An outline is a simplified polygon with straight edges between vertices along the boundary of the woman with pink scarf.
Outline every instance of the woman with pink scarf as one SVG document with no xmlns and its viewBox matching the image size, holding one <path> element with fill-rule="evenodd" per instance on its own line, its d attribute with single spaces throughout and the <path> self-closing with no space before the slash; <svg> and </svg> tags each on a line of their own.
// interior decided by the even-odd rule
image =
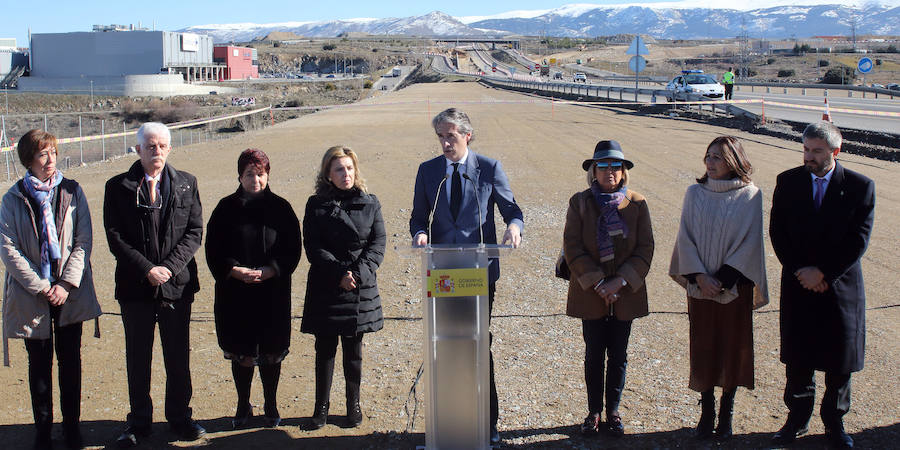
<svg viewBox="0 0 900 450">
<path fill-rule="evenodd" d="M 65 440 L 67 448 L 82 448 L 84 443 L 79 428 L 81 392 L 81 348 L 82 322 L 99 316 L 101 312 L 93 285 L 90 261 L 92 234 L 90 214 L 84 192 L 74 180 L 65 178 L 57 168 L 57 140 L 53 135 L 39 130 L 31 130 L 22 137 L 17 146 L 18 157 L 27 170 L 25 176 L 13 185 L 4 196 L 0 205 L 0 256 L 6 268 L 3 308 L 4 365 L 9 365 L 8 338 L 23 338 L 28 355 L 29 379 L 36 435 L 34 449 L 51 448 L 51 431 L 53 423 L 52 386 L 51 370 L 53 350 L 56 349 L 60 384 L 60 398 Z M 95 329 L 95 336 L 99 336 L 99 329 Z"/>
</svg>

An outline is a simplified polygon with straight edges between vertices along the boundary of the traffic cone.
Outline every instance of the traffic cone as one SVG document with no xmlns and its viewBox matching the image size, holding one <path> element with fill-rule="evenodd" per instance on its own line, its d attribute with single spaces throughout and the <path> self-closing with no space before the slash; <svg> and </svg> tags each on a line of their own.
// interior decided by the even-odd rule
<svg viewBox="0 0 900 450">
<path fill-rule="evenodd" d="M 827 96 L 824 100 L 825 109 L 822 116 L 822 120 L 824 121 L 831 122 L 830 111 L 827 99 Z"/>
</svg>

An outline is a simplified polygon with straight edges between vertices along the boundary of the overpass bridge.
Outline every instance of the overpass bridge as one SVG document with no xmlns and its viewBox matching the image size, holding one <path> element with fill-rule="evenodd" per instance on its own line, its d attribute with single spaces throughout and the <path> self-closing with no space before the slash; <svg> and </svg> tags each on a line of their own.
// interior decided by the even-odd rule
<svg viewBox="0 0 900 450">
<path fill-rule="evenodd" d="M 459 45 L 468 44 L 491 44 L 491 51 L 496 49 L 497 44 L 505 45 L 509 45 L 514 49 L 519 49 L 520 41 L 518 38 L 491 38 L 483 37 L 485 38 L 462 37 L 457 38 L 447 37 L 442 38 L 436 38 L 432 40 L 436 43 L 446 43 Z"/>
</svg>

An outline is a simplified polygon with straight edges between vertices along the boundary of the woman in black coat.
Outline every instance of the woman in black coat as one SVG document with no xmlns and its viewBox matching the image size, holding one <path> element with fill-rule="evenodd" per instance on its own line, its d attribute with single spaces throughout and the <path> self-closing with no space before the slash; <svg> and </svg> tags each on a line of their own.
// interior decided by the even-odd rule
<svg viewBox="0 0 900 450">
<path fill-rule="evenodd" d="M 307 203 L 303 223 L 304 243 L 310 263 L 301 332 L 315 334 L 315 350 L 316 401 L 312 421 L 313 428 L 320 428 L 326 425 L 336 350 L 339 336 L 342 343 L 344 376 L 346 382 L 347 424 L 354 427 L 363 422 L 359 402 L 362 362 L 362 333 L 379 331 L 384 325 L 375 271 L 383 261 L 386 239 L 380 204 L 375 196 L 367 192 L 365 183 L 360 174 L 357 156 L 350 148 L 338 146 L 326 150 L 316 182 L 316 194 L 310 197 Z"/>
<path fill-rule="evenodd" d="M 298 219 L 289 203 L 269 190 L 268 179 L 270 164 L 265 152 L 255 149 L 247 149 L 238 158 L 238 169 L 240 185 L 236 192 L 222 199 L 213 212 L 207 227 L 206 255 L 208 265 L 215 279 L 215 318 L 218 341 L 226 359 L 230 359 L 238 400 L 233 425 L 235 429 L 244 425 L 253 413 L 249 399 L 254 365 L 258 365 L 264 392 L 266 425 L 274 427 L 280 423 L 276 395 L 282 361 L 288 352 L 291 330 L 291 276 L 301 257 L 301 233 Z"/>
</svg>

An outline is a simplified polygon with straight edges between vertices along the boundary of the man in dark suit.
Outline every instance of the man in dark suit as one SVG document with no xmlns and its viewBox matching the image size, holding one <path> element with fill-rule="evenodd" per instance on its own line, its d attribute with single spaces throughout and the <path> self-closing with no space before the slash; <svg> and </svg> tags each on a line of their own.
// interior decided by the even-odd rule
<svg viewBox="0 0 900 450">
<path fill-rule="evenodd" d="M 477 244 L 482 241 L 486 244 L 496 244 L 497 240 L 494 219 L 495 204 L 507 226 L 502 242 L 517 247 L 521 241 L 521 232 L 524 226 L 522 211 L 516 203 L 506 175 L 498 161 L 478 154 L 468 149 L 468 143 L 472 141 L 474 130 L 467 115 L 463 112 L 451 107 L 434 117 L 432 124 L 444 154 L 420 164 L 416 178 L 412 212 L 410 222 L 410 232 L 413 238 L 413 245 L 420 246 L 428 244 Z M 493 358 L 491 353 L 490 362 L 490 398 L 491 442 L 499 443 L 499 434 L 496 427 L 499 415 L 496 387 L 494 379 Z M 499 261 L 492 259 L 489 265 L 489 310 L 493 306 L 496 283 L 499 277 Z M 429 225 L 429 218 L 433 210 L 433 220 Z"/>
<path fill-rule="evenodd" d="M 106 184 L 104 203 L 104 223 L 110 249 L 117 261 L 115 272 L 115 296 L 120 305 L 126 340 L 126 359 L 130 407 L 126 427 L 117 441 L 119 448 L 137 446 L 137 438 L 151 434 L 152 414 L 152 401 L 150 396 L 151 362 L 155 325 L 159 325 L 162 350 L 167 377 L 166 384 L 165 415 L 173 432 L 182 440 L 197 440 L 206 431 L 191 418 L 190 400 L 192 393 L 189 364 L 189 324 L 192 300 L 199 287 L 194 255 L 201 245 L 202 229 L 202 215 L 196 178 L 188 173 L 176 170 L 166 162 L 170 149 L 171 136 L 167 127 L 159 123 L 146 123 L 138 130 L 136 150 L 140 159 L 126 172 L 110 179 Z"/>
<path fill-rule="evenodd" d="M 820 411 L 830 445 L 840 448 L 852 448 L 853 440 L 844 430 L 842 418 L 850 408 L 850 374 L 863 369 L 865 340 L 865 296 L 860 260 L 867 247 L 874 219 L 874 183 L 867 177 L 845 168 L 834 160 L 840 151 L 842 138 L 838 128 L 827 121 L 808 125 L 803 134 L 804 165 L 784 172 L 778 176 L 772 203 L 770 234 L 774 250 L 783 267 L 781 281 L 781 361 L 787 366 L 784 399 L 789 411 L 786 423 L 773 437 L 773 445 L 787 445 L 807 431 L 815 400 L 814 370 L 824 371 L 826 388 Z"/>
</svg>

